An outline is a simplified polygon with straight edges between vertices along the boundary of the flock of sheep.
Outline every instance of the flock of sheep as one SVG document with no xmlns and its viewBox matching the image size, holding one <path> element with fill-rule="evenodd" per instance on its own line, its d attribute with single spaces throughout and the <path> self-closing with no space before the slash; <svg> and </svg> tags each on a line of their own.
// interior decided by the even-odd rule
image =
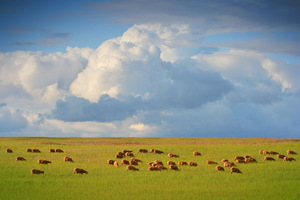
<svg viewBox="0 0 300 200">
<path fill-rule="evenodd" d="M 135 158 L 135 157 L 131 150 L 123 150 L 122 152 L 118 152 L 115 156 L 116 159 L 121 159 L 121 165 L 127 165 L 126 170 L 140 171 L 137 166 L 144 161 Z M 217 162 L 212 161 L 208 160 L 206 162 L 207 165 L 218 165 L 214 168 L 217 170 L 215 171 L 224 171 L 225 167 L 231 167 L 230 170 L 231 173 L 243 173 L 239 169 L 235 167 L 235 162 L 230 162 L 227 158 L 220 161 L 223 163 L 224 167 L 219 166 Z M 156 171 L 167 170 L 162 161 L 156 160 L 153 162 L 148 162 L 148 171 Z M 258 154 L 262 154 L 266 155 L 269 154 L 277 155 L 277 159 L 282 159 L 285 161 L 296 161 L 296 158 L 288 157 L 277 152 L 273 151 L 260 150 Z M 257 161 L 256 159 L 250 156 L 236 156 L 235 158 L 236 164 L 241 163 L 256 163 Z M 178 167 L 174 161 L 168 161 L 167 164 L 170 170 L 174 170 L 179 171 Z M 178 165 L 185 165 L 197 167 L 199 165 L 194 162 L 178 161 Z M 74 168 L 74 174 L 88 174 L 88 171 L 80 168 Z M 119 163 L 115 160 L 107 160 L 107 165 L 112 165 L 119 168 Z M 44 174 L 44 171 L 36 169 L 32 169 L 30 174 Z M 52 153 L 63 153 L 64 151 L 60 149 L 50 149 L 49 152 Z M 162 154 L 165 152 L 155 149 L 151 149 L 150 153 L 158 154 Z M 26 149 L 26 152 L 36 153 L 40 153 L 41 151 L 37 149 Z M 263 161 L 275 161 L 274 157 L 265 156 Z M 38 160 L 38 164 L 46 164 L 51 163 L 51 161 L 45 160 Z M 170 158 L 179 158 L 179 155 L 169 153 L 168 156 Z M 73 162 L 72 158 L 68 157 L 64 157 L 64 162 Z M 148 153 L 148 150 L 144 149 L 138 149 L 138 153 Z M 288 150 L 286 155 L 298 154 L 294 151 Z M 26 159 L 22 157 L 16 157 L 16 161 L 26 161 Z M 195 156 L 201 156 L 201 153 L 194 151 L 193 154 Z M 5 149 L 7 153 L 13 153 L 13 150 L 9 149 Z M 130 157 L 130 160 L 122 159 L 126 157 Z"/>
</svg>

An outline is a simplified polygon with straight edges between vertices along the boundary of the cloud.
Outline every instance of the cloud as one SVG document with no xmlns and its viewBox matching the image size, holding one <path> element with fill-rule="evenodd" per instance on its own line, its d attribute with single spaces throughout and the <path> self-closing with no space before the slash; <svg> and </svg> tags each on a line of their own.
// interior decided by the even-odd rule
<svg viewBox="0 0 300 200">
<path fill-rule="evenodd" d="M 0 103 L 0 133 L 4 134 L 5 135 L 10 132 L 15 131 L 19 131 L 25 129 L 27 126 L 27 121 L 23 116 L 21 112 L 17 110 L 18 111 L 12 111 L 12 110 L 8 108 L 6 103 Z"/>
</svg>

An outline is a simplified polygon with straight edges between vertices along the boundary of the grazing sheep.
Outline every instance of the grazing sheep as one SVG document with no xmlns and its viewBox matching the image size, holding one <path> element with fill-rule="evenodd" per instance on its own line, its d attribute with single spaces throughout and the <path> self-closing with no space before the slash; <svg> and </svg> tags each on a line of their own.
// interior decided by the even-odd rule
<svg viewBox="0 0 300 200">
<path fill-rule="evenodd" d="M 40 153 L 42 152 L 38 149 L 32 149 L 32 152 L 35 153 Z"/>
<path fill-rule="evenodd" d="M 221 161 L 222 163 L 227 162 L 228 162 L 228 159 L 222 159 Z"/>
<path fill-rule="evenodd" d="M 113 165 L 115 161 L 113 160 L 107 160 L 108 165 Z"/>
<path fill-rule="evenodd" d="M 189 167 L 190 166 L 194 166 L 197 167 L 199 165 L 197 163 L 193 162 L 188 162 Z"/>
<path fill-rule="evenodd" d="M 125 155 L 130 157 L 134 157 L 134 154 L 130 152 L 126 152 Z"/>
<path fill-rule="evenodd" d="M 16 157 L 16 161 L 26 161 L 26 159 L 22 157 Z"/>
<path fill-rule="evenodd" d="M 137 159 L 135 158 L 131 158 L 130 160 L 138 162 L 141 162 L 142 164 L 142 160 Z"/>
<path fill-rule="evenodd" d="M 223 167 L 219 166 L 216 166 L 216 171 L 225 171 Z"/>
<path fill-rule="evenodd" d="M 123 165 L 129 165 L 129 161 L 127 160 L 122 160 L 121 165 L 125 164 Z"/>
<path fill-rule="evenodd" d="M 207 159 L 206 164 L 217 164 L 219 163 L 212 161 L 208 160 Z"/>
<path fill-rule="evenodd" d="M 115 161 L 114 164 L 115 167 L 118 167 L 119 166 L 117 161 Z"/>
<path fill-rule="evenodd" d="M 138 153 L 148 153 L 148 150 L 144 149 L 138 149 Z"/>
<path fill-rule="evenodd" d="M 280 159 L 284 159 L 285 155 L 279 155 L 281 154 L 277 155 L 277 160 Z"/>
<path fill-rule="evenodd" d="M 123 155 L 115 155 L 115 158 L 120 159 L 124 157 Z"/>
<path fill-rule="evenodd" d="M 127 172 L 128 170 L 139 171 L 139 169 L 134 167 L 135 166 L 128 165 L 126 168 Z"/>
<path fill-rule="evenodd" d="M 125 155 L 128 151 L 130 153 L 133 151 L 129 150 L 124 150 L 122 151 Z"/>
<path fill-rule="evenodd" d="M 161 170 L 167 170 L 167 168 L 161 165 L 159 165 L 155 166 L 155 167 Z"/>
<path fill-rule="evenodd" d="M 265 154 L 269 154 L 269 151 L 264 150 L 263 153 L 263 154 L 267 155 Z"/>
<path fill-rule="evenodd" d="M 45 160 L 38 160 L 38 164 L 44 164 L 53 163 L 51 161 Z"/>
<path fill-rule="evenodd" d="M 255 163 L 253 162 L 257 163 L 257 160 L 251 157 L 250 159 L 249 157 L 250 161 L 248 162 L 253 163 Z"/>
<path fill-rule="evenodd" d="M 72 158 L 68 157 L 64 157 L 64 161 L 67 162 L 73 162 Z"/>
<path fill-rule="evenodd" d="M 44 174 L 44 171 L 39 170 L 35 169 L 32 169 L 31 172 L 31 174 Z"/>
<path fill-rule="evenodd" d="M 179 157 L 179 156 L 175 154 L 169 153 L 168 156 L 169 158 L 174 157 Z"/>
<path fill-rule="evenodd" d="M 58 153 L 63 153 L 65 152 L 61 149 L 55 149 L 55 152 Z"/>
<path fill-rule="evenodd" d="M 194 151 L 193 154 L 195 156 L 201 156 L 201 153 L 199 152 Z"/>
<path fill-rule="evenodd" d="M 168 161 L 167 163 L 168 167 L 170 165 L 176 165 L 176 163 L 172 161 Z"/>
<path fill-rule="evenodd" d="M 115 155 L 119 155 L 125 157 L 125 153 L 121 152 L 119 152 Z"/>
<path fill-rule="evenodd" d="M 251 156 L 247 155 L 243 158 L 247 159 L 245 158 L 251 158 Z"/>
<path fill-rule="evenodd" d="M 227 162 L 229 161 L 225 162 L 224 163 L 224 167 L 232 167 L 236 165 L 232 162 Z"/>
<path fill-rule="evenodd" d="M 26 149 L 26 152 L 32 152 L 32 149 Z"/>
<path fill-rule="evenodd" d="M 264 157 L 264 161 L 275 161 L 275 159 L 271 157 L 266 157 L 268 156 Z"/>
<path fill-rule="evenodd" d="M 169 166 L 170 170 L 174 170 L 179 171 L 178 167 L 175 165 L 171 165 Z"/>
<path fill-rule="evenodd" d="M 276 155 L 280 153 L 273 151 L 269 151 L 269 155 L 270 154 Z"/>
<path fill-rule="evenodd" d="M 295 162 L 296 160 L 297 159 L 290 157 L 284 157 L 284 161 L 290 161 L 290 162 L 294 160 Z"/>
<path fill-rule="evenodd" d="M 237 156 L 236 155 L 235 160 L 244 160 L 244 157 L 242 156 Z"/>
<path fill-rule="evenodd" d="M 161 169 L 160 168 L 151 166 L 152 167 L 148 167 L 148 171 L 161 171 Z"/>
<path fill-rule="evenodd" d="M 154 153 L 155 149 L 150 149 L 150 153 Z"/>
<path fill-rule="evenodd" d="M 260 150 L 259 153 L 260 154 L 264 154 L 264 150 Z"/>
<path fill-rule="evenodd" d="M 163 165 L 163 162 L 158 160 L 155 160 L 154 163 L 156 164 Z"/>
<path fill-rule="evenodd" d="M 188 163 L 184 161 L 180 161 L 179 160 L 178 165 L 188 165 Z"/>
<path fill-rule="evenodd" d="M 131 165 L 133 165 L 137 166 L 138 164 L 138 162 L 130 160 L 129 163 Z"/>
<path fill-rule="evenodd" d="M 155 155 L 156 154 L 161 154 L 165 152 L 158 150 L 154 150 Z"/>
<path fill-rule="evenodd" d="M 243 173 L 237 168 L 232 167 L 230 170 L 232 175 L 233 171 L 235 173 Z"/>
<path fill-rule="evenodd" d="M 51 153 L 54 153 L 55 151 L 55 149 L 49 149 L 50 154 Z"/>
<path fill-rule="evenodd" d="M 239 163 L 246 163 L 244 159 L 237 159 L 236 161 L 237 165 Z"/>
<path fill-rule="evenodd" d="M 287 154 L 297 154 L 295 151 L 289 150 L 288 149 Z"/>
<path fill-rule="evenodd" d="M 9 149 L 6 149 L 6 152 L 9 153 L 13 153 L 13 150 Z"/>
<path fill-rule="evenodd" d="M 146 165 L 151 166 L 153 166 L 151 165 L 155 163 L 152 162 L 150 162 Z"/>
<path fill-rule="evenodd" d="M 88 172 L 86 170 L 78 168 L 75 168 L 73 174 L 76 174 L 74 173 L 79 174 L 77 173 L 84 174 L 82 173 L 88 174 Z"/>
<path fill-rule="evenodd" d="M 249 158 L 245 158 L 244 162 L 245 160 L 245 163 L 250 163 L 257 162 L 256 159 L 255 159 L 251 157 Z"/>
</svg>

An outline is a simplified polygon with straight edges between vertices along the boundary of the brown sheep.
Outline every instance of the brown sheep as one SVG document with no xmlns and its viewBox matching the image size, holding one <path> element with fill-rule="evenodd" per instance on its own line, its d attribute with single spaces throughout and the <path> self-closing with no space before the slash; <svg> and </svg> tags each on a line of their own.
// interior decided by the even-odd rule
<svg viewBox="0 0 300 200">
<path fill-rule="evenodd" d="M 49 149 L 50 154 L 51 153 L 54 153 L 55 151 L 55 149 Z"/>
<path fill-rule="evenodd" d="M 108 165 L 113 165 L 115 161 L 113 160 L 107 160 Z"/>
<path fill-rule="evenodd" d="M 120 159 L 124 157 L 123 155 L 115 155 L 115 158 Z"/>
<path fill-rule="evenodd" d="M 160 168 L 151 166 L 152 167 L 148 167 L 148 171 L 161 171 L 161 169 Z"/>
<path fill-rule="evenodd" d="M 297 154 L 295 151 L 289 150 L 288 149 L 287 154 Z"/>
<path fill-rule="evenodd" d="M 159 165 L 155 166 L 155 167 L 161 170 L 167 170 L 167 168 L 161 165 Z"/>
<path fill-rule="evenodd" d="M 125 155 L 125 153 L 121 152 L 119 152 L 115 155 L 119 155 L 124 157 Z"/>
<path fill-rule="evenodd" d="M 130 152 L 126 152 L 125 155 L 130 157 L 134 157 L 134 154 Z"/>
<path fill-rule="evenodd" d="M 64 153 L 64 151 L 60 149 L 55 149 L 55 152 L 58 153 Z"/>
<path fill-rule="evenodd" d="M 6 152 L 9 153 L 13 153 L 13 150 L 9 149 L 6 149 Z"/>
<path fill-rule="evenodd" d="M 235 173 L 243 173 L 237 168 L 232 167 L 230 170 L 232 175 L 233 171 Z"/>
<path fill-rule="evenodd" d="M 237 159 L 236 161 L 237 165 L 239 163 L 246 163 L 244 159 Z"/>
<path fill-rule="evenodd" d="M 245 160 L 245 163 L 250 163 L 257 162 L 256 159 L 255 159 L 251 157 L 252 158 L 245 158 L 244 162 Z"/>
<path fill-rule="evenodd" d="M 148 150 L 144 149 L 138 149 L 138 153 L 148 153 Z"/>
<path fill-rule="evenodd" d="M 127 172 L 128 170 L 139 171 L 139 169 L 134 167 L 135 166 L 128 165 L 126 168 Z"/>
<path fill-rule="evenodd" d="M 38 163 L 40 164 L 44 164 L 53 163 L 51 161 L 45 160 L 38 160 Z"/>
<path fill-rule="evenodd" d="M 285 155 L 279 155 L 281 154 L 277 155 L 277 160 L 280 159 L 284 159 Z"/>
<path fill-rule="evenodd" d="M 31 174 L 44 174 L 44 171 L 39 170 L 35 169 L 32 169 L 31 172 Z"/>
<path fill-rule="evenodd" d="M 68 157 L 64 157 L 64 161 L 67 162 L 73 162 L 72 158 Z"/>
<path fill-rule="evenodd" d="M 142 164 L 142 160 L 137 159 L 135 158 L 131 158 L 130 160 L 138 162 L 141 162 Z"/>
<path fill-rule="evenodd" d="M 284 161 L 290 161 L 290 162 L 294 160 L 295 162 L 296 160 L 297 159 L 290 157 L 284 157 Z"/>
<path fill-rule="evenodd" d="M 32 152 L 32 149 L 26 149 L 26 152 Z"/>
<path fill-rule="evenodd" d="M 16 157 L 16 161 L 26 161 L 26 159 L 22 157 Z"/>
<path fill-rule="evenodd" d="M 156 164 L 163 165 L 163 162 L 158 160 L 155 160 L 154 163 Z"/>
<path fill-rule="evenodd" d="M 150 149 L 150 153 L 154 153 L 154 150 L 156 149 Z"/>
<path fill-rule="evenodd" d="M 84 174 L 88 174 L 88 172 L 86 170 L 78 168 L 75 168 L 73 174 L 76 174 L 74 173 L 78 174 L 78 173 L 82 174 L 86 173 Z"/>
<path fill-rule="evenodd" d="M 267 155 L 265 154 L 269 154 L 269 151 L 264 150 L 263 153 L 263 154 Z"/>
<path fill-rule="evenodd" d="M 253 158 L 248 158 L 250 159 L 250 163 L 255 163 L 253 162 L 257 163 L 257 160 Z"/>
<path fill-rule="evenodd" d="M 223 167 L 219 166 L 216 166 L 216 171 L 225 171 Z"/>
<path fill-rule="evenodd" d="M 170 170 L 174 170 L 179 171 L 178 167 L 175 165 L 171 165 L 169 166 Z"/>
<path fill-rule="evenodd" d="M 242 156 L 237 156 L 236 155 L 235 160 L 244 160 L 244 157 Z"/>
<path fill-rule="evenodd" d="M 128 151 L 130 153 L 133 151 L 129 150 L 124 150 L 122 151 L 125 155 Z"/>
<path fill-rule="evenodd" d="M 133 165 L 137 166 L 138 164 L 138 162 L 130 160 L 129 163 L 131 165 Z"/>
<path fill-rule="evenodd" d="M 264 157 L 264 161 L 275 161 L 275 159 L 271 157 L 266 157 L 268 156 Z"/>
<path fill-rule="evenodd" d="M 161 154 L 165 152 L 158 150 L 154 150 L 155 155 L 156 154 Z"/>
<path fill-rule="evenodd" d="M 42 152 L 38 149 L 32 149 L 32 152 L 35 153 L 40 153 Z"/>
<path fill-rule="evenodd" d="M 269 155 L 270 154 L 276 155 L 280 153 L 273 151 L 269 151 Z"/>
<path fill-rule="evenodd" d="M 168 161 L 167 163 L 168 167 L 170 165 L 176 165 L 176 163 L 172 161 Z"/>
<path fill-rule="evenodd" d="M 122 160 L 121 165 L 125 164 L 123 165 L 129 165 L 129 161 L 127 160 Z"/>
<path fill-rule="evenodd" d="M 208 160 L 207 159 L 206 164 L 217 164 L 219 163 L 212 161 Z"/>
<path fill-rule="evenodd" d="M 188 162 L 189 167 L 190 166 L 194 166 L 197 167 L 199 165 L 197 163 L 193 162 Z"/>
<path fill-rule="evenodd" d="M 224 162 L 224 167 L 232 167 L 236 165 L 232 162 Z"/>
<path fill-rule="evenodd" d="M 193 154 L 195 156 L 201 156 L 201 153 L 199 152 L 194 151 Z"/>
<path fill-rule="evenodd" d="M 247 155 L 243 158 L 247 159 L 245 158 L 251 158 L 251 156 Z"/>
<path fill-rule="evenodd" d="M 153 166 L 151 165 L 155 163 L 152 162 L 150 162 L 146 165 L 151 166 Z"/>
<path fill-rule="evenodd" d="M 228 159 L 222 159 L 221 161 L 222 163 L 227 162 L 228 162 Z"/>
<path fill-rule="evenodd" d="M 179 157 L 179 156 L 175 154 L 169 153 L 168 156 L 169 158 L 174 157 Z"/>
<path fill-rule="evenodd" d="M 260 154 L 264 154 L 264 150 L 260 150 L 259 153 Z"/>
<path fill-rule="evenodd" d="M 117 161 L 115 161 L 114 164 L 115 167 L 118 167 L 119 166 Z"/>
<path fill-rule="evenodd" d="M 184 161 L 180 161 L 179 160 L 178 165 L 188 165 L 188 163 Z"/>
</svg>

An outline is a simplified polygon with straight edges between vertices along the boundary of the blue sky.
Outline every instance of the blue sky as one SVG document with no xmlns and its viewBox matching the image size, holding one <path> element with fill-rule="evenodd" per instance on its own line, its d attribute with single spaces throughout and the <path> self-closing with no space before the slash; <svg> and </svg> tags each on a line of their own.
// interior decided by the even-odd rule
<svg viewBox="0 0 300 200">
<path fill-rule="evenodd" d="M 0 8 L 0 136 L 79 136 L 84 137 L 103 136 L 210 137 L 252 137 L 299 138 L 300 98 L 300 25 L 300 1 L 286 0 L 262 1 L 247 0 L 215 1 L 181 0 L 159 0 L 147 1 L 141 0 L 87 1 L 69 1 L 1 0 Z"/>
</svg>

